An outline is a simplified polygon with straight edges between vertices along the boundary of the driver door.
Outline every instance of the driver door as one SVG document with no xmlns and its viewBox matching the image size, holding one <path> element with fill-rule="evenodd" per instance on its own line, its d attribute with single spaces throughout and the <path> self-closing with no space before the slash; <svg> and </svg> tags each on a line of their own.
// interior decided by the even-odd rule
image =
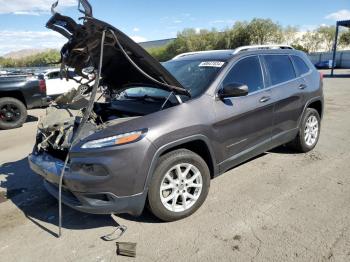
<svg viewBox="0 0 350 262">
<path fill-rule="evenodd" d="M 216 122 L 214 126 L 215 133 L 222 153 L 222 160 L 220 164 L 220 168 L 225 170 L 243 161 L 264 151 L 271 139 L 271 135 L 273 116 L 273 108 L 274 102 L 272 98 L 270 90 L 265 90 L 264 76 L 261 62 L 258 56 L 249 56 L 241 59 L 235 63 L 224 79 L 222 86 L 232 83 L 238 83 L 248 85 L 248 96 L 221 99 L 217 99 L 215 104 Z"/>
</svg>

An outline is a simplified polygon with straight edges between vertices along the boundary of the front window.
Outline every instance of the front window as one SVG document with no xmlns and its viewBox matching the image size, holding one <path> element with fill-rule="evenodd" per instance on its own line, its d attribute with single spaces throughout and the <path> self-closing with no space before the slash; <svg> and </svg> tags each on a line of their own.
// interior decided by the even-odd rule
<svg viewBox="0 0 350 262">
<path fill-rule="evenodd" d="M 255 92 L 260 90 L 264 88 L 264 85 L 262 72 L 259 59 L 257 56 L 250 56 L 252 57 L 245 58 L 241 60 L 235 64 L 226 77 L 223 83 L 225 85 L 232 83 L 236 83 L 243 84 L 248 86 L 249 93 Z"/>
<path fill-rule="evenodd" d="M 163 63 L 163 65 L 182 85 L 185 88 L 190 92 L 192 98 L 196 98 L 204 93 L 215 78 L 225 63 L 221 61 L 214 61 L 192 60 L 179 60 L 181 61 L 173 60 Z"/>
</svg>

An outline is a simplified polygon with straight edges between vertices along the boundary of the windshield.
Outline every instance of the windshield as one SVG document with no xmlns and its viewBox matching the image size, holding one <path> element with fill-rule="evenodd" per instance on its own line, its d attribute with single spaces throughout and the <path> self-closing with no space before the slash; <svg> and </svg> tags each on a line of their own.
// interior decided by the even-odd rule
<svg viewBox="0 0 350 262">
<path fill-rule="evenodd" d="M 192 60 L 184 60 L 180 61 L 174 60 L 169 61 L 161 64 L 190 92 L 192 98 L 196 98 L 205 92 L 209 86 L 213 81 L 225 63 L 220 61 L 214 61 Z"/>
<path fill-rule="evenodd" d="M 122 95 L 130 97 L 139 97 L 143 96 L 160 97 L 165 97 L 169 96 L 170 92 L 161 89 L 150 87 L 131 87 L 123 91 L 122 94 Z"/>
</svg>

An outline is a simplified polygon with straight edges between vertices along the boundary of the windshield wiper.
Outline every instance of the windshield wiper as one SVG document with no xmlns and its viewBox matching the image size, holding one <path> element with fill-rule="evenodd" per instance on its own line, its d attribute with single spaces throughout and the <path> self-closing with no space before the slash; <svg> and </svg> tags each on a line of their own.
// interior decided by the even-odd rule
<svg viewBox="0 0 350 262">
<path fill-rule="evenodd" d="M 123 97 L 128 99 L 143 100 L 145 101 L 151 99 L 159 101 L 163 101 L 167 98 L 166 97 L 160 96 L 155 96 L 144 94 L 146 95 L 138 96 L 132 96 L 125 94 Z"/>
</svg>

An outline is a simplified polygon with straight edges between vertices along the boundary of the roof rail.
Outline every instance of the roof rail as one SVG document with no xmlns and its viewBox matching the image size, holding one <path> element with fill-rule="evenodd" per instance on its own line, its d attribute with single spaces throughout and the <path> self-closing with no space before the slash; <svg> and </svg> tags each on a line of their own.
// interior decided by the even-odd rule
<svg viewBox="0 0 350 262">
<path fill-rule="evenodd" d="M 171 59 L 174 60 L 175 60 L 179 58 L 193 55 L 207 53 L 222 52 L 226 52 L 229 50 L 209 50 L 205 51 L 199 51 L 189 52 L 183 53 L 178 55 Z M 234 51 L 233 49 L 232 51 Z"/>
<path fill-rule="evenodd" d="M 268 49 L 294 49 L 294 48 L 288 45 L 252 45 L 248 46 L 243 46 L 239 47 L 234 50 L 233 54 L 236 54 L 243 51 L 263 50 Z"/>
</svg>

